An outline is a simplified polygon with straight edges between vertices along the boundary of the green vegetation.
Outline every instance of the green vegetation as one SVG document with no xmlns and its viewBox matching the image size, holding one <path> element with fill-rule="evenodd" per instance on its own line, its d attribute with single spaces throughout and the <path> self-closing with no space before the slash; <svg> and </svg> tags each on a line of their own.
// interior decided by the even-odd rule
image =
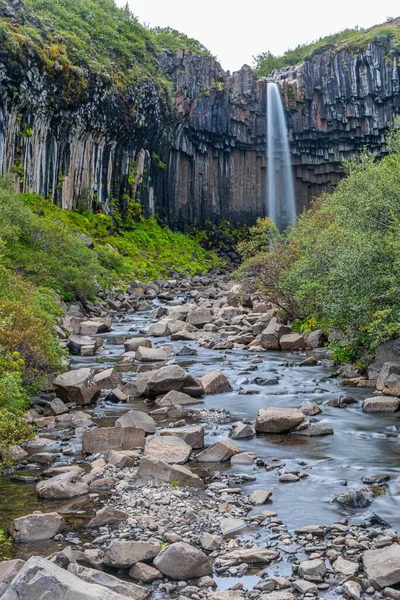
<svg viewBox="0 0 400 600">
<path fill-rule="evenodd" d="M 150 30 L 153 36 L 154 41 L 157 48 L 160 52 L 164 51 L 171 52 L 181 49 L 191 51 L 202 56 L 211 56 L 210 51 L 205 46 L 195 39 L 191 38 L 184 34 L 170 27 L 156 27 Z"/>
<path fill-rule="evenodd" d="M 267 77 L 276 69 L 280 69 L 287 66 L 296 66 L 312 55 L 319 53 L 326 50 L 331 50 L 337 52 L 344 50 L 355 53 L 366 49 L 369 43 L 374 42 L 378 42 L 384 44 L 388 55 L 392 55 L 400 50 L 400 27 L 390 19 L 386 24 L 378 25 L 368 29 L 361 29 L 357 27 L 350 29 L 346 29 L 340 32 L 321 38 L 309 44 L 300 44 L 296 48 L 288 49 L 282 56 L 276 56 L 268 51 L 254 57 L 254 67 L 256 74 L 260 77 Z"/>
<path fill-rule="evenodd" d="M 400 119 L 388 137 L 389 155 L 380 161 L 365 153 L 353 160 L 345 162 L 347 177 L 340 182 L 333 194 L 317 199 L 311 209 L 302 214 L 291 231 L 275 238 L 271 246 L 266 242 L 262 251 L 246 261 L 239 270 L 238 277 L 261 290 L 265 297 L 279 305 L 290 319 L 297 319 L 299 328 L 322 327 L 326 333 L 336 332 L 336 341 L 333 345 L 337 358 L 344 362 L 353 361 L 365 365 L 373 358 L 376 346 L 400 335 Z M 255 227 L 259 234 L 260 225 Z"/>
</svg>

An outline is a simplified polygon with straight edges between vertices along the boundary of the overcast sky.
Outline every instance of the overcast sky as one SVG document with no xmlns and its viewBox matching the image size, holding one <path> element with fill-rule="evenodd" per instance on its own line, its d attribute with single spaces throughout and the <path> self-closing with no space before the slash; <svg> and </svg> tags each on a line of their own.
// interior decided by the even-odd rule
<svg viewBox="0 0 400 600">
<path fill-rule="evenodd" d="M 354 26 L 367 27 L 386 21 L 387 17 L 400 17 L 400 5 L 393 0 L 376 1 L 370 0 L 339 0 L 327 2 L 320 0 L 251 0 L 238 2 L 234 0 L 128 0 L 131 9 L 141 22 L 156 26 L 171 26 L 201 41 L 220 61 L 225 70 L 237 70 L 245 63 L 252 65 L 252 56 L 268 50 L 277 55 L 301 43 L 314 41 L 320 37 Z M 125 5 L 127 0 L 117 0 L 117 4 Z"/>
</svg>

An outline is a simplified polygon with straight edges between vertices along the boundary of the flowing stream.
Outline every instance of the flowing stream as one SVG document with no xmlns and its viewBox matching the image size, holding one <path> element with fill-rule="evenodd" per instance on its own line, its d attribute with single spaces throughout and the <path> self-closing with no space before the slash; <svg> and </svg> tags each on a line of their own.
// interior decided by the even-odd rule
<svg viewBox="0 0 400 600">
<path fill-rule="evenodd" d="M 319 405 L 323 412 L 316 419 L 328 423 L 334 428 L 334 435 L 310 438 L 291 435 L 260 435 L 250 440 L 234 440 L 242 451 L 250 451 L 265 460 L 276 458 L 285 461 L 287 471 L 301 472 L 307 475 L 296 483 L 284 484 L 279 482 L 277 469 L 269 471 L 254 465 L 236 467 L 217 465 L 218 470 L 229 469 L 257 475 L 257 480 L 243 487 L 246 494 L 258 488 L 268 489 L 273 492 L 272 508 L 292 531 L 295 527 L 311 524 L 330 524 L 338 519 L 364 511 L 347 509 L 332 501 L 337 495 L 347 490 L 363 487 L 362 478 L 383 474 L 392 476 L 386 495 L 377 497 L 370 508 L 394 527 L 400 528 L 400 483 L 395 482 L 400 473 L 399 414 L 369 415 L 362 412 L 362 399 L 371 395 L 371 390 L 339 387 L 334 369 L 321 367 L 299 367 L 300 355 L 278 353 L 253 353 L 237 350 L 219 352 L 202 348 L 195 341 L 184 343 L 198 350 L 197 356 L 176 359 L 177 363 L 198 377 L 213 369 L 222 370 L 230 381 L 234 389 L 231 393 L 204 397 L 204 403 L 193 408 L 224 409 L 230 411 L 228 422 L 212 424 L 206 431 L 206 445 L 227 437 L 231 428 L 229 423 L 241 419 L 253 419 L 260 408 L 269 406 L 298 407 L 308 402 Z M 35 484 L 28 485 L 12 481 L 9 475 L 0 477 L 0 527 L 6 530 L 12 519 L 39 510 L 45 511 L 58 510 L 71 502 L 41 501 L 36 498 Z M 112 333 L 102 335 L 108 355 L 99 357 L 73 357 L 73 367 L 102 367 L 114 366 L 124 351 L 123 340 L 139 334 L 139 330 L 154 321 L 149 311 L 115 318 Z M 93 538 L 83 525 L 90 519 L 93 506 L 88 498 L 77 499 L 77 509 L 69 515 L 67 539 L 61 544 L 53 540 L 10 546 L 9 556 L 24 558 L 37 553 L 45 555 L 60 549 L 68 542 L 81 544 Z M 110 426 L 118 416 L 131 409 L 152 410 L 152 405 L 138 399 L 129 404 L 113 404 L 100 400 L 97 404 L 85 409 L 100 426 Z M 55 466 L 74 460 L 82 461 L 79 436 L 71 437 L 71 430 L 58 429 L 54 431 L 40 431 L 41 436 L 55 439 L 54 451 L 62 449 L 64 453 Z M 351 393 L 358 403 L 343 409 L 328 406 L 327 402 L 337 395 Z M 267 386 L 254 383 L 254 378 L 277 378 L 277 384 Z M 183 342 L 171 342 L 170 338 L 156 338 L 155 343 L 172 345 L 176 349 L 182 347 Z M 39 470 L 25 470 L 15 472 L 39 476 Z M 136 372 L 125 372 L 125 378 L 135 380 Z"/>
</svg>

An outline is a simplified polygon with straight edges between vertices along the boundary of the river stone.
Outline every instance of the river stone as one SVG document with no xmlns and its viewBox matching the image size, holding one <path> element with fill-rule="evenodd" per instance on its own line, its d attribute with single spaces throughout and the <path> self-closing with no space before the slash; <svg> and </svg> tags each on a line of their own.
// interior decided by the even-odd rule
<svg viewBox="0 0 400 600">
<path fill-rule="evenodd" d="M 137 337 L 139 338 L 133 338 L 128 340 L 124 342 L 124 347 L 126 352 L 136 352 L 139 347 L 144 347 L 151 348 L 152 346 L 152 342 L 146 338 L 142 337 Z"/>
<path fill-rule="evenodd" d="M 360 600 L 362 588 L 361 588 L 360 584 L 355 581 L 349 581 L 345 582 L 342 587 L 343 594 L 348 598 L 352 600 Z"/>
<path fill-rule="evenodd" d="M 126 596 L 112 591 L 100 585 L 87 583 L 75 575 L 60 567 L 54 563 L 38 556 L 34 556 L 28 560 L 10 584 L 8 588 L 2 597 L 2 600 L 36 600 L 47 598 L 50 593 L 53 600 L 63 600 L 69 598 L 76 600 L 126 600 Z"/>
<path fill-rule="evenodd" d="M 2 595 L 8 588 L 10 583 L 14 579 L 25 563 L 23 560 L 17 559 L 12 560 L 5 560 L 0 562 L 0 598 Z"/>
<path fill-rule="evenodd" d="M 400 363 L 386 362 L 383 366 L 380 372 L 378 377 L 376 386 L 377 390 L 382 392 L 387 395 L 400 396 Z"/>
<path fill-rule="evenodd" d="M 213 444 L 197 455 L 196 458 L 199 462 L 225 462 L 229 460 L 232 456 L 240 452 L 239 448 L 230 440 L 221 440 Z"/>
<path fill-rule="evenodd" d="M 129 568 L 137 562 L 141 562 L 145 560 L 150 560 L 158 555 L 161 549 L 160 543 L 140 541 L 132 541 L 126 540 L 122 541 L 118 540 L 113 540 L 107 548 L 104 557 L 103 562 L 105 566 L 117 568 Z"/>
<path fill-rule="evenodd" d="M 381 588 L 394 585 L 400 583 L 400 545 L 396 544 L 389 545 L 391 546 L 376 550 L 369 550 L 364 553 L 362 558 L 364 570 L 369 580 Z"/>
<path fill-rule="evenodd" d="M 231 457 L 231 464 L 234 465 L 238 464 L 239 465 L 249 465 L 253 463 L 256 458 L 256 455 L 252 452 L 245 452 L 241 453 L 238 453 Z"/>
<path fill-rule="evenodd" d="M 395 412 L 399 409 L 400 405 L 400 399 L 392 396 L 377 396 L 365 399 L 363 403 L 363 407 L 364 412 Z"/>
<path fill-rule="evenodd" d="M 314 349 L 321 347 L 323 344 L 327 339 L 323 331 L 324 330 L 319 329 L 313 331 L 306 336 L 306 339 L 307 347 Z"/>
<path fill-rule="evenodd" d="M 284 335 L 291 333 L 291 328 L 279 323 L 276 317 L 273 317 L 266 328 L 262 331 L 261 336 L 261 345 L 264 349 L 269 350 L 276 350 L 280 348 L 279 343 L 280 338 Z"/>
<path fill-rule="evenodd" d="M 249 438 L 254 437 L 255 433 L 255 432 L 251 425 L 243 423 L 238 423 L 233 425 L 233 430 L 230 432 L 229 437 L 233 439 L 245 439 Z"/>
<path fill-rule="evenodd" d="M 114 368 L 109 368 L 96 373 L 94 376 L 94 379 L 99 389 L 106 390 L 112 390 L 123 384 L 122 377 L 120 373 Z"/>
<path fill-rule="evenodd" d="M 80 475 L 85 475 L 85 470 L 77 465 L 66 465 L 59 467 L 51 467 L 41 473 L 42 477 L 50 478 L 60 474 L 70 472 L 74 472 Z"/>
<path fill-rule="evenodd" d="M 99 338 L 93 338 L 86 336 L 82 336 L 74 335 L 69 338 L 67 343 L 67 347 L 72 355 L 76 355 L 89 356 L 94 355 L 96 351 L 102 344 L 102 340 Z"/>
<path fill-rule="evenodd" d="M 354 576 L 358 570 L 359 564 L 349 560 L 344 559 L 343 557 L 339 556 L 335 562 L 333 563 L 333 567 L 335 571 L 343 575 L 348 576 Z"/>
<path fill-rule="evenodd" d="M 65 403 L 59 398 L 55 398 L 44 405 L 44 412 L 46 416 L 56 416 L 64 414 L 69 412 L 69 410 Z"/>
<path fill-rule="evenodd" d="M 191 448 L 195 449 L 199 449 L 204 447 L 204 426 L 192 426 L 179 427 L 168 429 L 164 429 L 159 432 L 159 436 L 175 436 L 180 438 L 184 440 Z"/>
<path fill-rule="evenodd" d="M 259 410 L 255 421 L 255 428 L 257 432 L 272 433 L 283 433 L 288 432 L 296 427 L 305 420 L 305 415 L 301 410 L 295 409 L 271 407 L 269 408 Z"/>
<path fill-rule="evenodd" d="M 156 400 L 156 404 L 161 408 L 171 406 L 181 406 L 197 404 L 203 402 L 203 400 L 198 398 L 194 398 L 188 394 L 172 390 L 165 395 L 161 398 Z"/>
<path fill-rule="evenodd" d="M 168 357 L 167 353 L 163 350 L 158 348 L 149 348 L 140 346 L 136 352 L 136 359 L 140 362 L 162 362 L 167 361 Z"/>
<path fill-rule="evenodd" d="M 272 492 L 271 491 L 261 490 L 256 490 L 250 495 L 249 499 L 250 503 L 257 505 L 261 505 L 266 503 L 270 498 L 272 496 Z"/>
<path fill-rule="evenodd" d="M 222 540 L 221 536 L 214 534 L 209 533 L 205 532 L 201 534 L 199 540 L 202 548 L 208 551 L 213 551 L 217 549 L 221 546 Z"/>
<path fill-rule="evenodd" d="M 199 329 L 202 329 L 204 325 L 212 322 L 213 317 L 210 311 L 206 309 L 198 308 L 189 313 L 187 319 L 187 323 L 193 325 Z"/>
<path fill-rule="evenodd" d="M 159 321 L 161 322 L 154 323 L 149 327 L 148 332 L 147 332 L 149 336 L 157 337 L 161 337 L 168 336 L 169 334 L 168 323 L 164 321 Z"/>
<path fill-rule="evenodd" d="M 310 593 L 314 595 L 317 595 L 318 591 L 316 584 L 305 580 L 300 579 L 293 582 L 293 588 L 301 594 L 305 594 Z"/>
<path fill-rule="evenodd" d="M 154 410 L 150 412 L 150 415 L 164 420 L 179 419 L 185 419 L 189 411 L 182 409 L 180 405 L 173 405 L 171 406 L 161 407 Z"/>
<path fill-rule="evenodd" d="M 279 557 L 279 553 L 275 551 L 263 548 L 251 548 L 249 549 L 237 549 L 221 556 L 217 559 L 217 563 L 223 566 L 233 566 L 245 563 L 251 565 L 263 565 L 268 564 Z"/>
<path fill-rule="evenodd" d="M 183 464 L 189 459 L 192 449 L 184 440 L 179 437 L 172 435 L 168 436 L 151 436 L 147 438 L 144 452 L 146 458 L 161 460 L 167 463 L 174 464 Z"/>
<path fill-rule="evenodd" d="M 223 534 L 226 535 L 242 529 L 247 525 L 244 520 L 232 517 L 228 516 L 230 517 L 225 517 L 220 519 L 220 527 Z"/>
<path fill-rule="evenodd" d="M 329 424 L 325 423 L 311 423 L 310 421 L 306 427 L 302 427 L 303 423 L 299 427 L 299 429 L 296 429 L 290 433 L 293 435 L 297 435 L 309 437 L 313 437 L 329 435 L 335 434 L 332 428 Z"/>
<path fill-rule="evenodd" d="M 132 450 L 139 447 L 143 448 L 145 443 L 145 433 L 143 429 L 132 427 L 110 427 L 106 428 L 100 428 L 90 431 L 84 431 L 82 438 L 82 453 L 87 454 L 106 453 L 112 450 Z"/>
<path fill-rule="evenodd" d="M 112 402 L 115 403 L 120 403 L 127 402 L 128 399 L 126 394 L 121 389 L 117 387 L 112 390 L 108 393 L 106 397 L 106 401 Z"/>
<path fill-rule="evenodd" d="M 201 577 L 212 574 L 212 567 L 207 557 L 203 552 L 192 546 L 186 543 L 181 542 L 177 542 L 166 547 L 154 560 L 154 566 L 164 575 L 172 579 L 180 581 L 186 581 L 190 579 Z"/>
<path fill-rule="evenodd" d="M 200 381 L 206 394 L 217 394 L 226 393 L 232 391 L 232 387 L 228 380 L 224 374 L 218 371 L 211 371 L 205 375 L 200 378 Z"/>
<path fill-rule="evenodd" d="M 132 467 L 135 462 L 135 458 L 139 457 L 138 451 L 110 451 L 107 455 L 107 463 L 115 466 L 121 469 L 128 467 Z"/>
<path fill-rule="evenodd" d="M 189 468 L 179 465 L 171 465 L 164 461 L 143 457 L 141 460 L 140 465 L 135 478 L 135 483 L 139 485 L 157 480 L 169 483 L 173 483 L 181 487 L 191 487 L 200 488 L 204 487 L 204 483 L 199 476 L 191 472 Z"/>
<path fill-rule="evenodd" d="M 57 396 L 61 398 L 64 402 L 68 403 L 72 402 L 78 405 L 88 405 L 97 398 L 99 394 L 99 390 L 93 376 L 92 370 L 88 368 L 81 368 L 58 375 L 54 381 L 54 386 Z"/>
<path fill-rule="evenodd" d="M 316 582 L 322 582 L 325 574 L 327 570 L 326 565 L 324 560 L 319 559 L 310 560 L 304 561 L 300 563 L 298 572 L 300 576 L 306 580 Z"/>
<path fill-rule="evenodd" d="M 131 410 L 126 413 L 115 422 L 115 427 L 131 427 L 144 430 L 145 434 L 154 434 L 156 430 L 156 424 L 153 418 L 148 414 L 143 411 L 137 410 Z"/>
<path fill-rule="evenodd" d="M 163 576 L 158 570 L 151 566 L 145 563 L 138 562 L 130 568 L 129 573 L 130 577 L 144 583 L 150 583 L 157 580 L 161 580 Z"/>
<path fill-rule="evenodd" d="M 95 516 L 86 526 L 90 528 L 95 527 L 101 527 L 105 525 L 113 524 L 124 521 L 129 517 L 126 513 L 111 506 L 107 506 L 97 511 Z"/>
<path fill-rule="evenodd" d="M 11 525 L 9 531 L 11 535 L 16 542 L 25 542 L 46 540 L 52 538 L 65 528 L 65 520 L 56 512 L 51 513 L 35 513 L 24 516 L 14 520 Z"/>
<path fill-rule="evenodd" d="M 43 499 L 69 499 L 85 495 L 89 493 L 89 488 L 78 473 L 71 471 L 73 472 L 67 472 L 38 483 L 36 489 L 39 497 Z"/>
<path fill-rule="evenodd" d="M 348 492 L 343 493 L 336 497 L 336 501 L 340 504 L 352 508 L 365 508 L 371 505 L 371 501 L 365 493 L 361 490 L 353 490 Z"/>
<path fill-rule="evenodd" d="M 305 348 L 306 344 L 303 335 L 296 333 L 286 334 L 281 336 L 279 342 L 281 349 L 285 351 L 296 350 L 301 350 Z"/>
<path fill-rule="evenodd" d="M 114 576 L 97 569 L 90 568 L 77 564 L 71 563 L 68 567 L 68 571 L 85 582 L 102 586 L 126 598 L 129 598 L 135 600 L 143 600 L 150 595 L 150 590 L 130 582 L 123 581 Z"/>
<path fill-rule="evenodd" d="M 80 323 L 79 333 L 84 336 L 91 335 L 95 335 L 103 333 L 106 333 L 110 331 L 110 325 L 104 321 L 98 320 L 87 320 Z"/>
<path fill-rule="evenodd" d="M 263 600 L 296 600 L 296 596 L 289 591 L 285 590 L 280 590 L 268 593 L 262 595 Z"/>
<path fill-rule="evenodd" d="M 229 590 L 213 592 L 210 596 L 208 596 L 209 600 L 242 600 L 243 598 L 239 591 L 231 589 L 227 589 Z M 263 600 L 265 600 L 264 599 L 265 595 L 263 595 Z"/>
<path fill-rule="evenodd" d="M 192 375 L 177 365 L 172 365 L 170 366 L 165 366 L 157 370 L 151 372 L 146 384 L 145 395 L 152 397 L 167 393 L 172 390 L 183 392 L 195 397 L 201 396 L 204 392 L 200 381 L 192 376 Z M 139 380 L 141 376 L 137 379 Z"/>
</svg>

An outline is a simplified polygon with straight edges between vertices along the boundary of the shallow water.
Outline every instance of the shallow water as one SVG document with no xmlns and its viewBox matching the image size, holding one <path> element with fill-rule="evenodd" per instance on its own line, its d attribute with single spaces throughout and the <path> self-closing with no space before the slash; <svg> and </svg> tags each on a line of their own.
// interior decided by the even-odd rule
<svg viewBox="0 0 400 600">
<path fill-rule="evenodd" d="M 206 396 L 203 403 L 193 407 L 227 409 L 231 414 L 231 422 L 241 419 L 253 420 L 260 408 L 274 406 L 297 408 L 306 403 L 318 404 L 323 412 L 311 420 L 327 422 L 334 428 L 334 435 L 310 438 L 292 435 L 260 435 L 252 439 L 235 441 L 242 451 L 250 451 L 265 460 L 276 458 L 285 462 L 285 470 L 307 474 L 299 482 L 286 484 L 279 483 L 277 468 L 271 471 L 255 466 L 218 466 L 218 470 L 230 469 L 232 473 L 250 473 L 257 476 L 257 480 L 243 487 L 246 494 L 258 488 L 271 490 L 273 494 L 270 504 L 253 510 L 256 514 L 266 508 L 276 510 L 280 519 L 292 530 L 298 526 L 310 524 L 330 524 L 339 519 L 362 511 L 352 511 L 333 502 L 334 497 L 348 490 L 363 487 L 362 477 L 388 473 L 391 477 L 386 495 L 376 498 L 370 508 L 396 528 L 400 528 L 399 502 L 400 498 L 400 484 L 395 481 L 400 475 L 400 447 L 399 438 L 400 414 L 368 415 L 361 410 L 362 399 L 372 395 L 371 389 L 344 388 L 339 386 L 334 370 L 322 367 L 300 367 L 295 365 L 302 360 L 302 356 L 279 353 L 250 353 L 246 351 L 215 351 L 201 348 L 194 342 L 173 342 L 168 338 L 155 338 L 156 345 L 168 345 L 178 349 L 184 345 L 197 348 L 197 356 L 177 358 L 177 363 L 198 377 L 213 369 L 223 370 L 235 390 L 227 394 Z M 0 527 L 6 530 L 12 519 L 37 510 L 47 511 L 58 510 L 70 502 L 45 502 L 37 499 L 34 486 L 14 482 L 7 475 L 0 477 Z M 102 335 L 108 355 L 97 357 L 72 357 L 73 367 L 87 366 L 105 368 L 115 365 L 124 350 L 122 343 L 124 338 L 138 335 L 141 328 L 150 324 L 152 318 L 149 312 L 130 315 L 113 324 L 113 333 Z M 138 399 L 131 404 L 116 405 L 102 401 L 86 410 L 100 426 L 112 426 L 117 417 L 132 408 L 151 410 L 152 405 Z M 34 554 L 48 555 L 67 544 L 50 541 L 31 544 L 21 544 L 1 549 L 4 554 L 24 557 Z M 88 541 L 91 535 L 82 527 L 91 517 L 92 505 L 85 503 L 80 514 L 67 515 L 68 530 L 79 534 L 70 536 L 71 544 Z M 43 437 L 57 437 L 61 445 L 70 449 L 56 465 L 72 460 L 81 461 L 79 437 L 69 441 L 60 441 L 65 431 L 42 432 Z M 207 430 L 206 445 L 228 436 L 230 424 L 216 424 Z M 339 394 L 351 394 L 359 403 L 344 409 L 329 407 L 326 402 Z M 266 378 L 279 377 L 276 385 L 261 386 L 253 382 L 256 377 Z M 126 379 L 133 380 L 138 376 L 134 370 L 123 373 Z M 107 343 L 107 339 L 121 338 L 121 345 Z M 17 473 L 39 474 L 39 471 L 28 470 Z M 251 394 L 239 394 L 239 387 L 246 391 L 251 390 Z"/>
</svg>

